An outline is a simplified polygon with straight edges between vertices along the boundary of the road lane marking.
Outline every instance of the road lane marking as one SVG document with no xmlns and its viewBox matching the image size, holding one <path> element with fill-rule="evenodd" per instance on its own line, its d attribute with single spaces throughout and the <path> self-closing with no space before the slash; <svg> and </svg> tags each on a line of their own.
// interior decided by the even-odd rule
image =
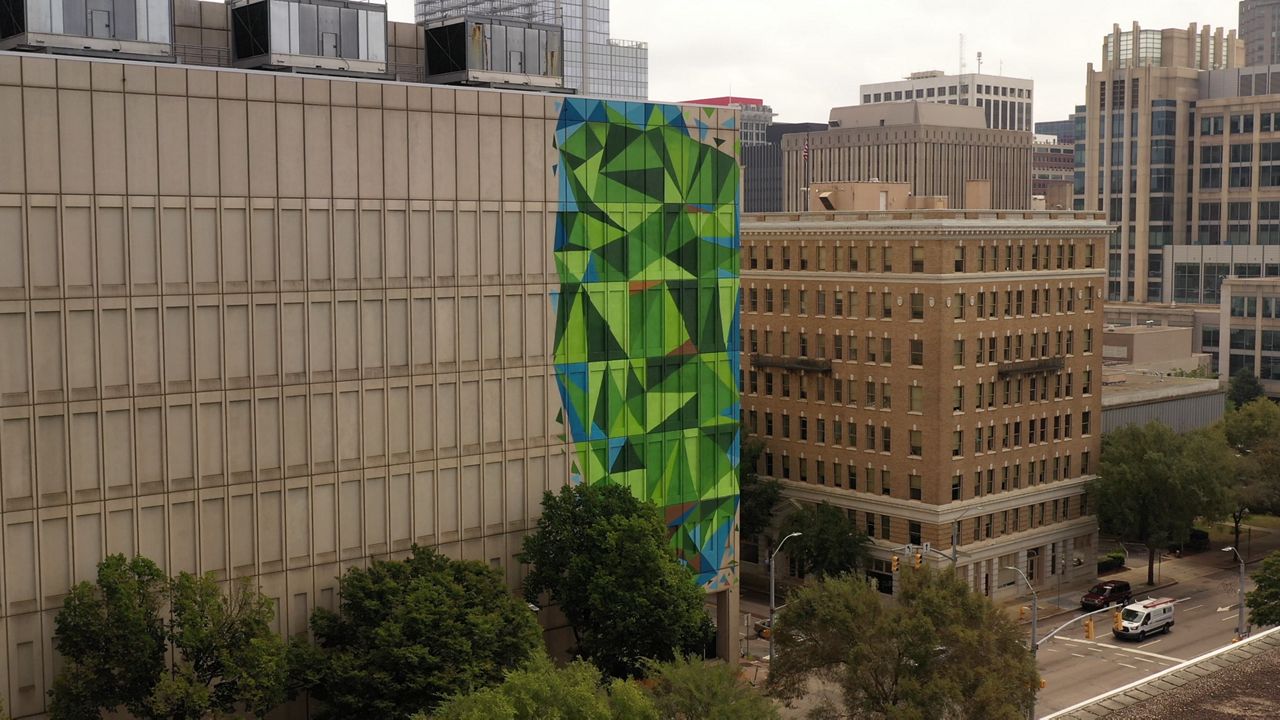
<svg viewBox="0 0 1280 720">
<path fill-rule="evenodd" d="M 1220 617 L 1220 622 L 1225 621 L 1238 619 L 1233 615 L 1228 615 L 1221 618 Z"/>
<path fill-rule="evenodd" d="M 1081 654 L 1072 652 L 1071 655 L 1082 658 L 1087 656 Z"/>
<path fill-rule="evenodd" d="M 1147 658 L 1142 657 L 1138 657 L 1133 659 L 1135 659 L 1135 660 L 1149 663 L 1154 664 L 1155 661 L 1152 660 Z"/>
<path fill-rule="evenodd" d="M 1206 605 L 1202 604 L 1187 609 L 1183 611 L 1184 613 L 1196 610 L 1205 607 L 1205 606 Z"/>
<path fill-rule="evenodd" d="M 1130 665 L 1126 663 L 1120 662 L 1117 661 L 1117 664 L 1126 667 L 1137 670 L 1137 666 Z"/>
<path fill-rule="evenodd" d="M 1164 641 L 1164 637 L 1159 639 L 1150 641 L 1145 643 L 1144 647 L 1153 645 Z"/>
<path fill-rule="evenodd" d="M 1060 638 L 1064 641 L 1099 647 L 1104 647 L 1151 657 L 1178 663 L 1185 662 L 1185 660 L 1178 658 L 1114 644 L 1070 638 Z"/>
</svg>

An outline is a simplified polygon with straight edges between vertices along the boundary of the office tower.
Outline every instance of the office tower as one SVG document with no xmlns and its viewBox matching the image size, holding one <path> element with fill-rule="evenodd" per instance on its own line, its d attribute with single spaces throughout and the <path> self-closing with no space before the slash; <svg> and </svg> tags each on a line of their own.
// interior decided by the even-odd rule
<svg viewBox="0 0 1280 720">
<path fill-rule="evenodd" d="M 1034 132 L 1038 135 L 1053 135 L 1057 137 L 1059 143 L 1071 144 L 1075 142 L 1075 134 L 1074 123 L 1072 119 L 1037 122 L 1034 125 Z"/>
<path fill-rule="evenodd" d="M 1032 133 L 987 128 L 981 108 L 953 106 L 918 101 L 909 103 L 887 103 L 833 108 L 830 114 L 830 129 L 819 132 L 794 133 L 783 137 L 785 211 L 804 210 L 807 196 L 803 189 L 813 182 L 862 181 L 908 182 L 914 195 L 947 196 L 951 206 L 972 205 L 965 197 L 965 182 L 976 179 L 990 180 L 992 207 L 1020 209 L 1029 207 L 1032 186 L 1031 175 Z"/>
<path fill-rule="evenodd" d="M 914 101 L 978 107 L 982 108 L 987 127 L 995 129 L 1031 131 L 1033 122 L 1032 98 L 1034 86 L 1033 80 L 977 73 L 951 75 L 936 70 L 911 73 L 906 79 L 861 85 L 859 91 L 864 105 L 871 104 Z"/>
<path fill-rule="evenodd" d="M 1213 155 L 1200 156 L 1195 146 L 1202 141 L 1197 126 L 1208 116 L 1202 105 L 1207 71 L 1240 67 L 1244 48 L 1233 32 L 1191 25 L 1186 29 L 1142 30 L 1137 23 L 1125 32 L 1117 24 L 1103 41 L 1101 69 L 1089 64 L 1087 75 L 1087 119 L 1084 137 L 1083 207 L 1107 211 L 1109 220 L 1119 228 L 1109 245 L 1107 299 L 1112 302 L 1168 301 L 1165 246 L 1215 241 L 1211 233 L 1200 239 L 1197 194 L 1208 179 L 1215 192 L 1230 185 L 1211 173 L 1202 179 L 1196 173 Z M 1217 135 L 1225 119 L 1219 114 Z"/>
<path fill-rule="evenodd" d="M 836 199 L 834 212 L 743 216 L 744 431 L 765 444 L 758 472 L 782 482 L 784 496 L 805 503 L 829 503 L 848 512 L 873 540 L 870 574 L 889 593 L 895 584 L 889 560 L 921 549 L 930 564 L 949 564 L 954 549 L 958 571 L 978 591 L 1000 600 L 1017 596 L 1007 566 L 1021 567 L 1036 586 L 1093 577 L 1097 527 L 1084 491 L 1097 466 L 1101 431 L 1102 272 L 1108 226 L 1099 213 L 930 209 L 927 198 L 909 197 L 906 184 L 850 183 L 815 185 L 812 192 Z M 768 543 L 743 537 L 745 563 L 759 563 Z M 845 210 L 878 205 L 888 210 Z"/>
<path fill-rule="evenodd" d="M 737 316 L 737 192 L 735 111 L 390 82 L 377 75 L 269 72 L 97 57 L 0 52 L 0 132 L 15 149 L 0 165 L 0 539 L 4 557 L 0 602 L 0 672 L 7 709 L 18 718 L 43 714 L 56 663 L 50 641 L 57 612 L 72 583 L 94 578 L 96 563 L 108 553 L 145 554 L 167 571 L 213 572 L 220 580 L 246 576 L 277 602 L 276 630 L 301 633 L 315 607 L 335 608 L 338 575 L 375 557 L 401 557 L 414 543 L 494 566 L 516 588 L 521 538 L 537 522 L 542 494 L 570 481 L 622 481 L 666 510 L 674 543 L 721 606 L 721 627 L 729 630 L 736 563 Z M 643 482 L 677 447 L 691 458 L 670 486 Z M 649 158 L 653 172 L 598 175 L 591 169 L 619 158 Z M 176 15 L 199 23 L 209 4 L 179 0 Z M 630 304 L 644 300 L 655 325 L 632 326 Z M 676 265 L 645 247 L 681 248 Z M 644 256 L 660 268 L 628 263 L 619 277 L 618 259 Z M 704 159 L 696 168 L 669 161 L 672 152 Z"/>
<path fill-rule="evenodd" d="M 468 15 L 512 17 L 531 22 L 563 26 L 565 86 L 585 95 L 645 101 L 648 96 L 648 48 L 646 43 L 615 38 L 610 35 L 609 0 L 415 0 L 415 13 L 418 24 L 427 24 L 444 19 Z"/>
<path fill-rule="evenodd" d="M 1245 64 L 1249 66 L 1280 64 L 1280 45 L 1277 41 L 1277 32 L 1280 32 L 1280 0 L 1242 0 L 1239 4 L 1239 35 L 1245 46 Z"/>
<path fill-rule="evenodd" d="M 1052 136 L 1037 138 L 1033 144 L 1032 153 L 1032 195 L 1048 197 L 1051 190 L 1055 193 L 1061 192 L 1065 200 L 1064 209 L 1072 208 L 1070 187 L 1073 180 L 1074 170 L 1074 144 L 1063 142 Z"/>
<path fill-rule="evenodd" d="M 828 127 L 827 123 L 772 123 L 766 128 L 764 144 L 743 145 L 741 154 L 744 180 L 743 201 L 743 212 L 778 212 L 783 210 L 783 161 L 782 138 L 791 133 L 825 131 Z"/>
</svg>

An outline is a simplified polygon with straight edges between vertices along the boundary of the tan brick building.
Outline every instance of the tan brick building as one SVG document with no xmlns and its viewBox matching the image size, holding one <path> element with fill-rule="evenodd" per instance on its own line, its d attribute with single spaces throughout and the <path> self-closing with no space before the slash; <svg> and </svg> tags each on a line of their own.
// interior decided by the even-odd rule
<svg viewBox="0 0 1280 720">
<path fill-rule="evenodd" d="M 1065 566 L 1068 581 L 1092 576 L 1097 525 L 1087 505 L 1085 486 L 1097 466 L 1100 444 L 1103 261 L 1109 226 L 1095 213 L 1011 211 L 907 210 L 746 215 L 743 224 L 744 428 L 767 444 L 759 472 L 782 481 L 786 495 L 803 502 L 826 502 L 845 508 L 874 542 L 872 572 L 888 590 L 890 555 L 928 543 L 932 562 L 947 562 L 954 531 L 959 537 L 958 569 L 978 590 L 992 596 L 1012 594 L 1014 575 L 999 568 L 1022 567 L 1037 585 L 1055 582 Z M 745 538 L 747 568 L 765 552 Z"/>
<path fill-rule="evenodd" d="M 965 193 L 966 180 L 990 180 L 992 207 L 1028 208 L 1032 191 L 1032 132 L 988 128 L 983 108 L 916 101 L 832 108 L 829 130 L 788 134 L 782 141 L 784 182 L 783 209 L 790 212 L 806 211 L 804 187 L 816 182 L 906 182 L 915 195 L 947 196 L 952 207 L 975 206 Z"/>
</svg>

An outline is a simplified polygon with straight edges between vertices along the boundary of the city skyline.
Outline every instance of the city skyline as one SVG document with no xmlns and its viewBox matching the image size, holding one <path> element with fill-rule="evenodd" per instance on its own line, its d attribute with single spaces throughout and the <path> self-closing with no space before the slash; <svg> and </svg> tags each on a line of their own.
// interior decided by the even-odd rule
<svg viewBox="0 0 1280 720">
<path fill-rule="evenodd" d="M 1008 0 L 995 0 L 980 7 L 962 2 L 952 7 L 916 0 L 868 7 L 853 3 L 833 5 L 804 0 L 788 5 L 792 17 L 813 19 L 777 24 L 777 5 L 763 0 L 706 0 L 694 4 L 669 0 L 614 0 L 611 6 L 611 31 L 614 35 L 649 43 L 649 99 L 667 100 L 735 94 L 764 98 L 777 111 L 780 122 L 823 121 L 832 107 L 858 103 L 858 85 L 899 79 L 914 71 L 935 70 L 958 72 L 960 32 L 965 34 L 966 72 L 977 72 L 976 53 L 983 51 L 983 72 L 1033 79 L 1036 87 L 1035 121 L 1065 119 L 1077 104 L 1084 104 L 1085 63 L 1100 61 L 1101 40 L 1116 22 L 1126 27 L 1135 20 L 1147 28 L 1183 27 L 1192 22 L 1234 29 L 1238 23 L 1238 3 L 1140 0 L 1121 5 L 1093 0 L 1076 3 L 1060 19 L 1026 11 L 1025 6 Z M 412 20 L 413 0 L 389 0 L 389 16 L 396 20 Z M 706 52 L 710 27 L 716 30 L 715 53 Z M 1032 38 L 1051 39 L 1052 53 L 1042 52 L 1046 45 Z M 889 29 L 911 27 L 906 43 L 903 34 Z"/>
</svg>

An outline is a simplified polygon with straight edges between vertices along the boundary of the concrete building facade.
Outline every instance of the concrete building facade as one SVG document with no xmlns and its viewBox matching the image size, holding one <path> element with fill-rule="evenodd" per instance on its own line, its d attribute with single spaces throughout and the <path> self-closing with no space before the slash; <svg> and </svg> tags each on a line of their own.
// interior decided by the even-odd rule
<svg viewBox="0 0 1280 720">
<path fill-rule="evenodd" d="M 866 84 L 859 86 L 862 105 L 898 102 L 925 102 L 976 107 L 982 108 L 987 127 L 995 129 L 1031 131 L 1033 126 L 1033 81 L 1029 79 L 974 73 L 949 75 L 937 70 L 912 73 L 903 80 Z"/>
<path fill-rule="evenodd" d="M 1226 193 L 1230 183 L 1221 181 L 1221 170 L 1208 173 L 1209 186 L 1194 172 L 1204 160 L 1213 161 L 1216 156 L 1201 157 L 1196 146 L 1199 126 L 1207 116 L 1203 107 L 1202 78 L 1207 71 L 1240 67 L 1243 60 L 1243 45 L 1232 32 L 1192 25 L 1185 29 L 1144 30 L 1136 23 L 1125 32 L 1117 24 L 1103 42 L 1101 68 L 1088 67 L 1086 121 L 1083 143 L 1083 207 L 1104 211 L 1119 228 L 1109 244 L 1107 298 L 1109 302 L 1166 302 L 1170 288 L 1165 285 L 1165 246 L 1199 243 L 1197 190 L 1212 188 L 1215 195 Z M 1219 114 L 1216 134 L 1221 135 L 1225 119 Z"/>
<path fill-rule="evenodd" d="M 1245 64 L 1249 66 L 1280 64 L 1280 43 L 1277 39 L 1277 34 L 1280 30 L 1280 0 L 1240 0 L 1239 7 L 1238 27 L 1240 37 L 1245 46 Z"/>
<path fill-rule="evenodd" d="M 999 599 L 1017 593 L 1007 566 L 1021 567 L 1038 587 L 1066 572 L 1068 581 L 1092 577 L 1097 528 L 1084 489 L 1097 467 L 1101 433 L 1102 260 L 1108 226 L 1097 213 L 953 210 L 837 211 L 745 216 L 743 224 L 744 430 L 766 444 L 758 471 L 783 483 L 784 495 L 806 503 L 825 502 L 846 510 L 873 541 L 871 575 L 891 592 L 890 556 L 928 545 L 930 562 L 941 562 L 957 549 L 959 571 L 978 591 Z M 768 539 L 744 539 L 746 569 L 766 554 Z"/>
<path fill-rule="evenodd" d="M 804 189 L 811 182 L 908 182 L 914 195 L 946 196 L 953 208 L 969 204 L 964 192 L 967 180 L 990 180 L 992 207 L 1022 209 L 1030 206 L 1032 133 L 987 128 L 980 109 L 912 101 L 908 103 L 886 103 L 835 108 L 831 111 L 829 131 L 788 134 L 782 140 L 784 188 L 783 209 L 789 212 L 806 210 Z"/>
<path fill-rule="evenodd" d="M 629 125 L 631 142 L 657 142 L 653 154 L 701 151 L 718 173 L 672 181 L 691 195 L 668 198 L 677 208 L 714 206 L 699 226 L 724 267 L 684 268 L 721 295 L 737 297 L 736 197 L 736 112 L 423 85 L 380 80 L 21 53 L 0 53 L 0 130 L 11 148 L 0 168 L 0 644 L 0 690 L 15 718 L 40 714 L 58 664 L 51 642 L 54 617 L 71 585 L 94 577 L 96 563 L 108 553 L 148 555 L 167 572 L 212 572 L 219 578 L 249 577 L 276 602 L 276 630 L 301 633 L 314 607 L 335 607 L 338 575 L 375 557 L 395 557 L 415 543 L 495 566 L 516 587 L 523 573 L 514 555 L 539 513 L 542 494 L 576 477 L 592 483 L 609 477 L 591 463 L 592 444 L 564 414 L 575 369 L 560 361 L 591 349 L 589 339 L 551 300 L 596 302 L 605 286 L 559 272 L 556 236 L 598 243 L 599 234 L 573 223 L 580 199 L 566 194 L 564 177 L 581 157 L 565 158 L 583 135 L 609 123 Z M 677 489 L 701 500 L 671 525 L 675 543 L 716 596 L 735 598 L 736 486 L 716 474 L 714 491 L 693 481 Z M 614 199 L 613 210 L 641 219 L 662 191 L 641 185 Z M 715 354 L 719 375 L 733 379 L 736 337 Z M 737 413 L 716 413 L 716 443 L 737 431 Z M 216 27 L 205 2 L 178 17 Z M 668 293 L 667 276 L 650 273 L 648 294 Z M 690 368 L 713 362 L 709 353 L 681 353 Z M 611 444 L 636 434 L 630 425 L 607 431 Z M 654 400 L 648 422 L 679 407 Z M 646 498 L 688 505 L 664 488 Z M 739 401 L 736 386 L 716 396 L 731 408 Z M 710 324 L 700 327 L 699 347 L 710 347 Z M 628 242 L 658 242 L 637 229 Z M 671 304 L 698 303 L 697 292 Z"/>
<path fill-rule="evenodd" d="M 818 132 L 827 130 L 827 123 L 772 123 L 765 129 L 765 140 L 763 144 L 743 145 L 742 158 L 744 184 L 743 195 L 743 212 L 778 212 L 782 210 L 784 193 L 782 137 L 795 132 Z"/>
</svg>

